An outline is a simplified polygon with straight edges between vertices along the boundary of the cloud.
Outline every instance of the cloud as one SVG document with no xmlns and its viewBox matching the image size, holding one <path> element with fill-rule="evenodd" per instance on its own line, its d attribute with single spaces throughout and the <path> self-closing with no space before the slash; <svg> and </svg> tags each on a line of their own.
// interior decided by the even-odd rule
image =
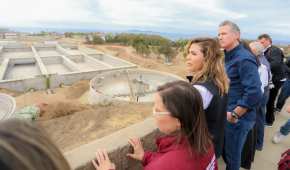
<svg viewBox="0 0 290 170">
<path fill-rule="evenodd" d="M 27 27 L 44 27 L 97 29 L 101 28 L 102 30 L 111 29 L 119 30 L 140 29 L 162 32 L 170 32 L 189 33 L 201 32 L 206 33 L 208 32 L 215 33 L 218 25 L 221 21 L 227 19 L 232 20 L 238 24 L 241 28 L 242 32 L 245 31 L 247 35 L 254 35 L 263 32 L 267 32 L 275 34 L 282 34 L 287 36 L 289 28 L 289 24 L 284 24 L 290 20 L 289 13 L 290 2 L 279 0 L 260 1 L 240 0 L 231 1 L 221 0 L 120 0 L 8 0 L 2 1 L 0 8 L 0 27 L 10 27 L 14 26 Z"/>
<path fill-rule="evenodd" d="M 0 25 L 9 25 L 26 26 L 37 25 L 41 22 L 63 21 L 66 22 L 72 21 L 76 22 L 81 21 L 90 21 L 90 16 L 94 16 L 93 15 L 92 11 L 88 11 L 86 6 L 89 2 L 88 0 L 84 0 L 80 1 L 76 0 L 33 0 L 10 0 L 1 2 L 0 11 Z"/>
<path fill-rule="evenodd" d="M 168 27 L 175 23 L 183 24 L 192 23 L 207 26 L 213 23 L 211 20 L 220 16 L 228 16 L 231 18 L 236 19 L 246 17 L 246 15 L 225 9 L 219 0 L 162 0 L 158 1 L 152 0 L 89 0 L 52 0 L 48 1 L 38 0 L 10 0 L 2 2 L 0 9 L 0 25 L 35 26 L 45 23 L 79 23 L 91 23 L 91 25 L 104 24 L 136 27 L 146 27 L 150 28 L 159 27 Z M 201 16 L 202 20 L 195 16 L 198 12 L 197 16 Z M 206 16 L 209 19 L 205 19 Z"/>
</svg>

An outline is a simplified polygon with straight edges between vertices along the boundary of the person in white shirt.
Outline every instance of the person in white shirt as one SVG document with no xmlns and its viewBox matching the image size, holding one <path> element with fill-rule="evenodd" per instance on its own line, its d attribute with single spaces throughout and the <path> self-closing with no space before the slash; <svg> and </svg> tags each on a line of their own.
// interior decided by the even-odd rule
<svg viewBox="0 0 290 170">
<path fill-rule="evenodd" d="M 258 70 L 260 77 L 260 79 L 262 84 L 261 88 L 263 95 L 263 100 L 260 105 L 257 109 L 257 117 L 256 121 L 257 133 L 257 138 L 256 149 L 261 151 L 263 147 L 264 129 L 265 119 L 266 111 L 266 107 L 269 95 L 269 86 L 271 77 L 271 73 L 269 69 L 263 64 L 259 61 L 261 61 L 260 58 L 264 56 L 263 55 L 264 48 L 260 42 L 256 41 L 249 43 L 249 46 L 252 52 L 256 57 L 257 62 L 259 67 L 258 66 Z"/>
</svg>

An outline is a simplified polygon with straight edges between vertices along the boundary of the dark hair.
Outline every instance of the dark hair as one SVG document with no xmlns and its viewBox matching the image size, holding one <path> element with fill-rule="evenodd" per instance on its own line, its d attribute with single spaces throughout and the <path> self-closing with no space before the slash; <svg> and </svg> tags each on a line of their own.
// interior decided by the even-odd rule
<svg viewBox="0 0 290 170">
<path fill-rule="evenodd" d="M 262 34 L 258 36 L 258 40 L 261 40 L 263 38 L 268 39 L 272 44 L 272 40 L 270 36 L 271 35 L 266 34 Z"/>
<path fill-rule="evenodd" d="M 61 153 L 48 137 L 35 123 L 31 122 L 23 121 L 15 119 L 0 122 L 0 169 L 11 170 L 23 170 L 27 169 L 32 170 L 69 170 L 70 168 L 67 162 Z"/>
<path fill-rule="evenodd" d="M 161 97 L 164 105 L 171 115 L 179 120 L 181 124 L 181 134 L 186 136 L 192 149 L 201 154 L 207 153 L 208 150 L 212 144 L 211 140 L 211 136 L 208 130 L 205 115 L 203 108 L 202 99 L 199 93 L 190 83 L 183 81 L 176 81 L 168 83 L 158 87 L 157 91 Z"/>
</svg>

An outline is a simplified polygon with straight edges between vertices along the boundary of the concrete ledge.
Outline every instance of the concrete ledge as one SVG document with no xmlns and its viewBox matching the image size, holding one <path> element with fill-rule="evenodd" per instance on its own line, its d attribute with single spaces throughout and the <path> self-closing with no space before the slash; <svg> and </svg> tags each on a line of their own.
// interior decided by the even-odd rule
<svg viewBox="0 0 290 170">
<path fill-rule="evenodd" d="M 132 151 L 128 143 L 128 139 L 132 137 L 136 137 L 141 138 L 143 144 L 145 149 L 154 149 L 155 143 L 155 138 L 158 133 L 156 126 L 152 117 L 146 119 L 142 122 L 133 125 L 123 129 L 97 140 L 93 141 L 92 142 L 81 146 L 68 152 L 64 153 L 65 157 L 68 161 L 72 169 L 83 170 L 94 170 L 90 160 L 95 159 L 95 151 L 98 149 L 106 149 L 109 153 L 110 159 L 115 163 L 118 170 L 129 170 L 127 169 L 137 170 L 142 168 L 140 162 L 132 160 L 125 155 Z"/>
<path fill-rule="evenodd" d="M 116 70 L 122 70 L 136 68 L 136 66 L 129 66 L 131 67 L 126 67 L 110 68 L 98 70 L 91 71 L 75 72 L 68 73 L 62 74 L 53 74 L 49 75 L 50 87 L 50 88 L 54 88 L 58 87 L 63 84 L 64 85 L 70 85 L 80 80 L 89 80 L 101 73 Z"/>
<path fill-rule="evenodd" d="M 5 58 L 1 64 L 0 71 L 0 80 L 4 80 L 7 69 L 9 65 L 9 58 Z"/>
<path fill-rule="evenodd" d="M 12 90 L 21 92 L 31 90 L 29 89 L 39 90 L 43 90 L 47 88 L 46 85 L 47 78 L 45 76 L 41 75 L 33 78 L 22 79 L 10 80 L 1 80 L 0 83 L 0 88 L 4 88 Z"/>
<path fill-rule="evenodd" d="M 31 46 L 31 48 L 34 54 L 34 56 L 36 60 L 42 74 L 47 75 L 48 73 L 48 72 L 38 53 L 34 47 L 35 46 Z"/>
<path fill-rule="evenodd" d="M 61 56 L 63 60 L 63 64 L 70 68 L 71 70 L 76 71 L 82 71 L 78 68 L 77 64 L 65 56 Z"/>
<path fill-rule="evenodd" d="M 70 55 L 70 53 L 64 48 L 58 44 L 56 44 L 56 51 L 57 51 L 64 55 Z"/>
</svg>

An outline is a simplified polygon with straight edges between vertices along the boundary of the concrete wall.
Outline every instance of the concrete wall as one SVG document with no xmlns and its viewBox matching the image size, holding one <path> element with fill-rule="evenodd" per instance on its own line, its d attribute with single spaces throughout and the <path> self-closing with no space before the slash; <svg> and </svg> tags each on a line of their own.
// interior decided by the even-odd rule
<svg viewBox="0 0 290 170">
<path fill-rule="evenodd" d="M 91 79 L 97 75 L 101 73 L 110 71 L 114 70 L 129 69 L 137 67 L 135 66 L 129 66 L 131 67 L 126 67 L 112 68 L 99 70 L 82 72 L 74 72 L 63 74 L 55 74 L 49 75 L 50 84 L 50 88 L 55 88 L 60 86 L 61 85 L 71 85 L 76 82 L 80 80 L 87 80 Z"/>
<path fill-rule="evenodd" d="M 42 62 L 46 65 L 55 64 L 62 63 L 63 61 L 62 57 L 60 56 L 51 56 L 49 57 L 41 57 Z"/>
<path fill-rule="evenodd" d="M 60 53 L 64 55 L 70 55 L 70 53 L 65 49 L 58 44 L 56 44 L 56 50 Z"/>
<path fill-rule="evenodd" d="M 66 57 L 68 58 L 74 62 L 79 63 L 80 62 L 84 62 L 84 56 L 82 55 L 70 55 Z"/>
<path fill-rule="evenodd" d="M 63 61 L 63 64 L 67 67 L 71 69 L 69 70 L 76 71 L 82 71 L 78 68 L 77 64 L 65 56 L 61 56 Z"/>
<path fill-rule="evenodd" d="M 56 50 L 56 47 L 54 46 L 48 47 L 50 46 L 42 46 L 44 47 L 39 46 L 35 46 L 36 50 L 39 51 L 47 51 Z"/>
<path fill-rule="evenodd" d="M 14 47 L 16 48 L 10 47 L 6 47 L 2 50 L 5 52 L 32 52 L 30 47 Z"/>
<path fill-rule="evenodd" d="M 36 63 L 36 62 L 35 58 L 32 58 L 28 57 L 30 58 L 10 58 L 9 64 L 10 63 L 11 65 L 20 64 L 25 64 Z"/>
<path fill-rule="evenodd" d="M 4 88 L 16 91 L 22 92 L 27 91 L 31 89 L 38 90 L 43 90 L 47 88 L 46 85 L 46 80 L 45 76 L 39 75 L 41 76 L 39 76 L 32 78 L 23 79 L 13 80 L 1 80 L 0 84 L 0 88 Z"/>
<path fill-rule="evenodd" d="M 129 146 L 128 141 L 129 138 L 136 137 L 141 138 L 145 150 L 155 150 L 155 137 L 160 133 L 156 130 L 156 126 L 153 118 L 148 118 L 141 122 L 133 125 L 123 129 L 104 137 L 91 142 L 87 144 L 83 145 L 68 152 L 64 153 L 65 156 L 71 166 L 72 169 L 81 170 L 95 170 L 92 165 L 91 162 L 92 159 L 95 159 L 95 151 L 98 149 L 105 149 L 109 152 L 109 156 L 112 162 L 114 162 L 116 166 L 116 169 L 121 170 L 142 170 L 141 162 L 137 161 L 131 159 L 126 156 L 127 153 L 132 152 L 132 148 Z"/>
</svg>

